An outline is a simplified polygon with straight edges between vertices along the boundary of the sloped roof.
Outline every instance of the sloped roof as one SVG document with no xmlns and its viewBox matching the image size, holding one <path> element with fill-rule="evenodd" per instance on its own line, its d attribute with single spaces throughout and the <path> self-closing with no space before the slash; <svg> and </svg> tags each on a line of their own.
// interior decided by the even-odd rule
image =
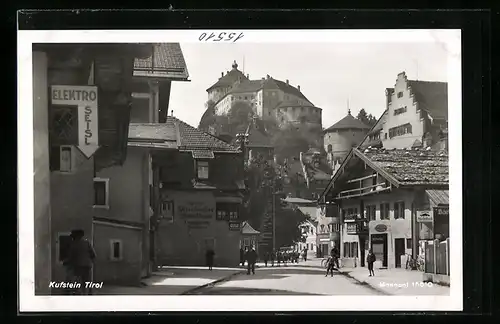
<svg viewBox="0 0 500 324">
<path fill-rule="evenodd" d="M 349 114 L 336 123 L 325 130 L 325 132 L 334 131 L 334 130 L 351 129 L 357 129 L 366 130 L 370 129 L 370 127 L 366 125 L 356 118 L 354 117 L 349 113 L 347 113 Z"/>
<path fill-rule="evenodd" d="M 262 88 L 262 81 L 260 80 L 244 80 L 239 83 L 235 84 L 231 90 L 229 91 L 232 93 L 240 93 L 251 92 L 255 92 Z"/>
<path fill-rule="evenodd" d="M 171 125 L 159 124 L 132 123 L 129 125 L 128 146 L 133 147 L 137 147 L 169 149 L 177 149 L 177 137 L 175 127 Z"/>
<path fill-rule="evenodd" d="M 432 118 L 439 119 L 448 119 L 448 94 L 447 92 L 448 88 L 446 82 L 438 82 L 424 81 L 408 80 L 412 92 L 420 108 L 428 112 Z"/>
<path fill-rule="evenodd" d="M 134 61 L 134 76 L 157 77 L 161 77 L 173 79 L 186 80 L 189 76 L 186 63 L 179 43 L 159 43 L 151 45 L 154 47 L 152 55 L 146 58 L 136 58 Z"/>
<path fill-rule="evenodd" d="M 426 190 L 426 193 L 435 205 L 448 205 L 449 203 L 449 190 Z"/>
<path fill-rule="evenodd" d="M 366 150 L 362 152 L 356 149 L 353 149 L 355 153 L 373 167 L 382 171 L 387 175 L 395 180 L 401 185 L 448 185 L 449 179 L 448 156 L 446 152 L 440 152 L 429 150 L 419 150 L 415 149 L 411 150 L 395 149 L 390 150 L 382 149 L 376 149 Z"/>
<path fill-rule="evenodd" d="M 386 109 L 381 116 L 377 122 L 373 127 L 369 133 L 369 134 L 373 134 L 378 132 L 382 130 L 383 128 L 383 126 L 387 119 L 388 114 L 388 110 Z"/>
<path fill-rule="evenodd" d="M 238 66 L 235 61 L 232 66 L 232 69 L 225 74 L 226 75 L 221 76 L 217 82 L 211 86 L 206 90 L 207 92 L 214 88 L 221 87 L 225 87 L 232 86 L 236 81 L 240 80 L 243 82 L 249 79 L 238 69 L 237 70 Z"/>
<path fill-rule="evenodd" d="M 212 135 L 198 129 L 172 116 L 167 116 L 166 124 L 172 123 L 176 126 L 178 133 L 179 148 L 183 150 L 197 150 L 210 149 L 211 151 L 222 152 L 232 152 L 236 153 L 239 152 L 237 148 L 223 141 Z"/>
<path fill-rule="evenodd" d="M 314 201 L 301 198 L 295 197 L 288 197 L 283 199 L 284 202 L 295 204 L 315 204 L 316 202 Z"/>
<path fill-rule="evenodd" d="M 260 232 L 254 229 L 249 223 L 245 221 L 245 222 L 242 223 L 241 233 L 244 234 L 255 235 L 260 234 Z"/>
<path fill-rule="evenodd" d="M 305 100 L 309 102 L 309 101 L 302 92 L 297 89 L 299 88 L 294 87 L 287 83 L 280 80 L 273 79 L 280 90 L 281 90 L 285 93 L 294 95 Z"/>
</svg>

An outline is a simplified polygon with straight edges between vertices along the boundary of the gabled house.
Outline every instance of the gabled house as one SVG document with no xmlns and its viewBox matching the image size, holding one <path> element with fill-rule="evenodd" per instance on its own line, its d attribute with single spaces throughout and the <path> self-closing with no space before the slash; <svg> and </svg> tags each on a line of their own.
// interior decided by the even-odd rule
<svg viewBox="0 0 500 324">
<path fill-rule="evenodd" d="M 258 254 L 259 254 L 259 245 L 260 235 L 261 233 L 253 228 L 248 222 L 244 221 L 241 225 L 241 231 L 240 248 L 244 250 L 251 248 L 253 246 Z"/>
<path fill-rule="evenodd" d="M 448 128 L 448 103 L 447 82 L 440 82 L 416 80 L 409 80 L 404 72 L 398 74 L 394 88 L 386 88 L 386 95 L 387 111 L 381 122 L 382 128 L 377 127 L 375 133 L 372 129 L 372 139 L 378 138 L 381 140 L 384 148 L 401 148 L 420 147 L 425 148 L 433 146 L 441 140 L 440 134 L 443 130 Z"/>
<path fill-rule="evenodd" d="M 377 259 L 376 266 L 387 268 L 404 267 L 409 255 L 416 257 L 424 252 L 421 247 L 425 241 L 437 238 L 443 240 L 449 237 L 448 227 L 449 221 L 447 214 L 435 212 L 435 208 L 447 205 L 448 175 L 448 156 L 446 151 L 437 152 L 432 150 L 410 149 L 361 149 L 353 148 L 319 199 L 324 203 L 337 205 L 340 211 L 342 228 L 341 237 L 341 261 L 344 266 L 365 266 L 365 260 L 368 249 L 373 249 Z"/>
<path fill-rule="evenodd" d="M 177 135 L 177 151 L 159 150 L 154 152 L 152 158 L 153 168 L 158 174 L 158 205 L 159 216 L 154 245 L 157 265 L 203 265 L 205 261 L 205 251 L 211 247 L 216 251 L 215 264 L 219 266 L 236 266 L 239 262 L 239 243 L 241 238 L 239 217 L 245 185 L 243 155 L 239 149 L 172 116 L 168 116 L 165 127 L 174 127 Z"/>
</svg>

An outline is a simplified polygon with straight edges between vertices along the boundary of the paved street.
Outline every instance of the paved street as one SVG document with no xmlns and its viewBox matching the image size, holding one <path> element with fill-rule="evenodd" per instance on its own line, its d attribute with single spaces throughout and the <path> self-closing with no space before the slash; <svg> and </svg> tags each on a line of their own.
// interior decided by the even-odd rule
<svg viewBox="0 0 500 324">
<path fill-rule="evenodd" d="M 190 294 L 205 295 L 316 295 L 381 295 L 381 293 L 368 286 L 346 276 L 342 274 L 335 272 L 333 277 L 325 277 L 325 270 L 318 267 L 307 267 L 299 265 L 261 268 L 256 269 L 255 275 L 239 274 L 217 284 L 191 291 Z"/>
</svg>

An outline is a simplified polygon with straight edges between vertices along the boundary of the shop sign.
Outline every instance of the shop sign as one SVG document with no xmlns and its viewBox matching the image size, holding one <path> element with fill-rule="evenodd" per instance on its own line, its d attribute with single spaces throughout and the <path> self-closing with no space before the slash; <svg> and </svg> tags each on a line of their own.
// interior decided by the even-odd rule
<svg viewBox="0 0 500 324">
<path fill-rule="evenodd" d="M 375 229 L 375 231 L 379 232 L 383 233 L 381 232 L 386 232 L 388 229 L 387 225 L 383 224 L 380 224 L 376 225 L 374 229 Z"/>
<path fill-rule="evenodd" d="M 229 230 L 235 231 L 239 231 L 241 228 L 241 224 L 238 222 L 229 222 Z"/>
<path fill-rule="evenodd" d="M 73 106 L 77 108 L 78 114 L 78 147 L 83 154 L 89 159 L 96 151 L 99 147 L 98 130 L 98 90 L 97 86 L 77 86 L 55 85 L 51 87 L 51 104 L 56 105 Z"/>
<path fill-rule="evenodd" d="M 434 211 L 435 216 L 439 217 L 444 216 L 449 216 L 449 207 L 436 207 L 435 206 Z"/>
<path fill-rule="evenodd" d="M 357 232 L 358 227 L 356 223 L 350 223 L 346 224 L 346 230 L 348 234 L 356 234 Z"/>
<path fill-rule="evenodd" d="M 180 216 L 186 219 L 213 219 L 215 214 L 215 208 L 202 201 L 187 201 L 179 203 L 178 208 L 178 212 Z"/>
<path fill-rule="evenodd" d="M 433 222 L 433 216 L 431 212 L 432 211 L 417 211 L 416 214 L 417 222 L 422 222 L 420 223 L 427 222 Z"/>
</svg>

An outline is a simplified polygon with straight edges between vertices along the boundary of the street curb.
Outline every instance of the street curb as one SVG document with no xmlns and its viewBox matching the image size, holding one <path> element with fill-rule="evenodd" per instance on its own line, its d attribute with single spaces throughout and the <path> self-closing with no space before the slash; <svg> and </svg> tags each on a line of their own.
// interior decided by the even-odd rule
<svg viewBox="0 0 500 324">
<path fill-rule="evenodd" d="M 365 281 L 360 280 L 349 274 L 349 272 L 345 271 L 338 270 L 338 271 L 340 274 L 350 278 L 360 283 L 361 284 L 365 285 L 369 288 L 382 294 L 390 296 L 393 296 L 393 294 L 391 294 L 377 287 L 372 285 L 369 283 Z"/>
<path fill-rule="evenodd" d="M 226 281 L 236 276 L 245 272 L 247 270 L 243 270 L 236 272 L 229 275 L 225 277 L 215 280 L 203 285 L 196 287 L 190 289 L 180 294 L 181 295 L 188 295 L 199 290 L 201 290 L 210 286 Z"/>
</svg>

